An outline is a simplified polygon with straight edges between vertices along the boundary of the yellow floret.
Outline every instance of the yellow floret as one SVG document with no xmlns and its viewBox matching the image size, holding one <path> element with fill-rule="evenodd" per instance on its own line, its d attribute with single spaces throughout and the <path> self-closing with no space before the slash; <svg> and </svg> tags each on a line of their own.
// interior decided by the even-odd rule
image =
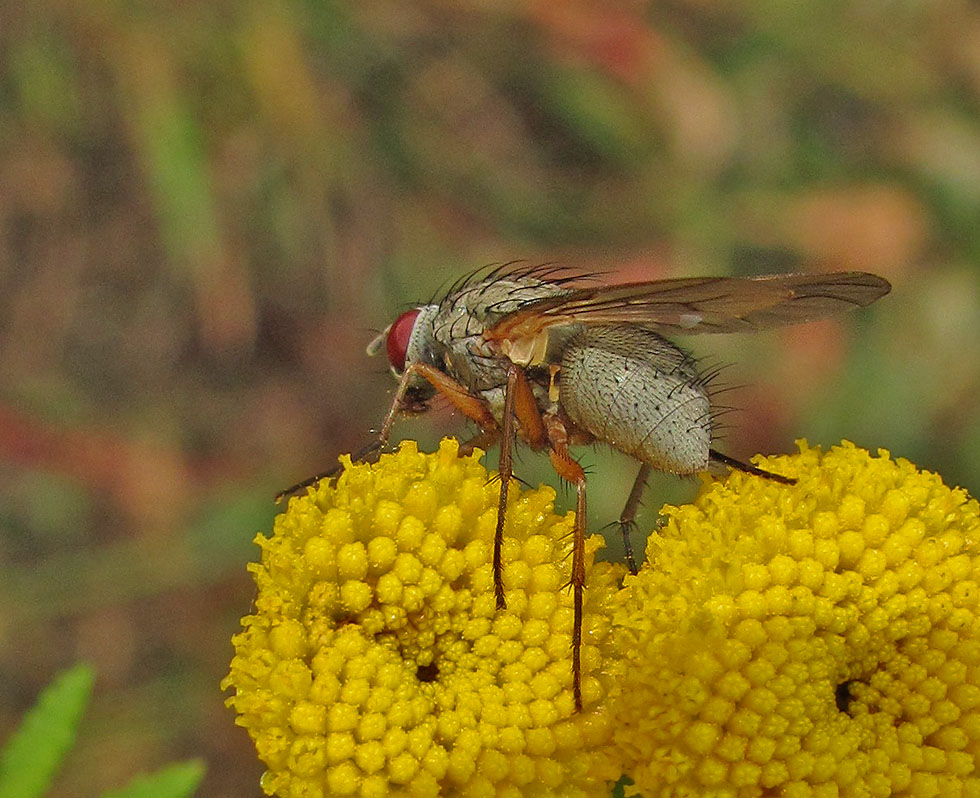
<svg viewBox="0 0 980 798">
<path fill-rule="evenodd" d="M 601 539 L 588 540 L 583 661 L 584 712 L 576 713 L 572 701 L 570 555 L 573 515 L 554 516 L 551 488 L 522 492 L 512 483 L 504 531 L 506 610 L 496 609 L 491 558 L 499 488 L 475 455 L 459 459 L 457 443 L 446 439 L 436 454 L 420 454 L 411 441 L 373 466 L 344 462 L 345 470 L 335 484 L 324 481 L 305 496 L 293 498 L 268 539 L 259 535 L 263 563 L 251 567 L 259 589 L 254 615 L 245 618 L 226 685 L 236 690 L 230 700 L 268 769 L 261 783 L 265 794 L 285 797 L 342 795 L 373 796 L 606 796 L 620 774 L 608 753 L 613 729 L 604 699 L 623 674 L 607 621 L 623 569 L 591 561 Z"/>
<path fill-rule="evenodd" d="M 642 796 L 722 794 L 729 796 L 980 796 L 980 506 L 963 491 L 946 487 L 938 477 L 882 452 L 877 457 L 846 443 L 825 453 L 801 443 L 799 455 L 759 461 L 763 468 L 798 479 L 792 487 L 736 472 L 722 482 L 708 482 L 694 505 L 664 508 L 669 521 L 648 543 L 648 560 L 637 577 L 626 579 L 614 617 L 615 634 L 628 661 L 626 675 L 611 699 L 618 759 Z"/>
</svg>

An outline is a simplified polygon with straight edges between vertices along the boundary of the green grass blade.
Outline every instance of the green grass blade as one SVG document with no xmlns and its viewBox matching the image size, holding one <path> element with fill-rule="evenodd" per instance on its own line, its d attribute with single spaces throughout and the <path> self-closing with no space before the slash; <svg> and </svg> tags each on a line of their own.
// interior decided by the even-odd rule
<svg viewBox="0 0 980 798">
<path fill-rule="evenodd" d="M 188 798 L 194 794 L 205 773 L 205 766 L 202 760 L 197 759 L 170 765 L 152 774 L 136 777 L 128 786 L 102 794 L 104 798 Z"/>
<path fill-rule="evenodd" d="M 0 796 L 7 798 L 40 798 L 50 786 L 63 759 L 74 743 L 78 724 L 88 704 L 95 676 L 93 669 L 87 665 L 77 665 L 58 676 L 41 694 L 37 702 L 24 718 L 20 726 L 0 752 Z"/>
</svg>

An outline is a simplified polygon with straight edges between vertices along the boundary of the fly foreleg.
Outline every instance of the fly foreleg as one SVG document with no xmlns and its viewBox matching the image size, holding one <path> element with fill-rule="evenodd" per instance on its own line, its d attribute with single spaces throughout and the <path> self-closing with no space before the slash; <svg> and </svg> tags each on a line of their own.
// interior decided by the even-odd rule
<svg viewBox="0 0 980 798">
<path fill-rule="evenodd" d="M 338 464 L 326 471 L 317 474 L 278 492 L 273 499 L 277 505 L 282 499 L 314 485 L 325 479 L 334 478 L 340 471 L 342 467 Z M 352 462 L 361 462 L 382 448 L 381 440 L 375 440 L 363 447 L 351 456 Z"/>
<path fill-rule="evenodd" d="M 426 363 L 409 363 L 400 379 L 392 402 L 376 439 L 351 456 L 354 462 L 358 462 L 379 451 L 387 444 L 391 430 L 404 402 L 407 391 L 414 378 L 420 377 L 426 380 L 457 409 L 480 426 L 481 434 L 492 438 L 499 433 L 499 426 L 483 399 L 472 394 L 463 386 L 444 373 Z M 340 469 L 339 465 L 327 471 L 304 480 L 278 493 L 275 498 L 276 504 L 285 497 L 316 484 L 322 480 L 336 476 Z"/>
<path fill-rule="evenodd" d="M 386 444 L 392 427 L 402 406 L 408 388 L 413 378 L 420 377 L 426 380 L 459 411 L 477 424 L 483 433 L 492 433 L 500 428 L 486 403 L 483 399 L 470 393 L 464 386 L 443 372 L 427 364 L 415 362 L 408 365 L 400 381 L 395 397 L 383 423 L 378 439 L 382 447 Z"/>
<path fill-rule="evenodd" d="M 568 449 L 568 432 L 565 425 L 557 415 L 548 413 L 544 419 L 549 445 L 549 458 L 554 469 L 561 478 L 575 485 L 577 497 L 576 514 L 573 535 L 573 549 L 571 583 L 573 590 L 573 620 L 572 653 L 573 691 L 575 710 L 582 711 L 581 672 L 581 657 L 583 614 L 583 600 L 585 576 L 586 484 L 586 476 L 581 466 L 571 455 Z"/>
</svg>

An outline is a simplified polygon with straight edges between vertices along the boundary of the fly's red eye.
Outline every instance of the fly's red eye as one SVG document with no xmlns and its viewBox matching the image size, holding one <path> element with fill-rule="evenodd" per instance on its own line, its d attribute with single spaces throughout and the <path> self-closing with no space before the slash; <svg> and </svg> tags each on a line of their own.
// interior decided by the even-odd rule
<svg viewBox="0 0 980 798">
<path fill-rule="evenodd" d="M 420 311 L 416 308 L 401 314 L 390 327 L 386 342 L 387 355 L 391 366 L 399 373 L 404 371 L 407 351 L 411 334 L 417 317 Z"/>
</svg>

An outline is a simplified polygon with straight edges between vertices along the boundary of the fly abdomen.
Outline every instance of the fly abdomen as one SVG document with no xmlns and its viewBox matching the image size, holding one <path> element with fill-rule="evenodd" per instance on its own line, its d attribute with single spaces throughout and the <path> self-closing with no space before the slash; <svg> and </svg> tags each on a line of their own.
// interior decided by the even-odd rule
<svg viewBox="0 0 980 798">
<path fill-rule="evenodd" d="M 586 328 L 567 343 L 562 355 L 560 374 L 559 402 L 572 422 L 608 444 L 660 470 L 688 475 L 707 467 L 711 433 L 710 406 L 706 388 L 690 356 L 652 330 L 632 325 L 603 325 Z"/>
</svg>

